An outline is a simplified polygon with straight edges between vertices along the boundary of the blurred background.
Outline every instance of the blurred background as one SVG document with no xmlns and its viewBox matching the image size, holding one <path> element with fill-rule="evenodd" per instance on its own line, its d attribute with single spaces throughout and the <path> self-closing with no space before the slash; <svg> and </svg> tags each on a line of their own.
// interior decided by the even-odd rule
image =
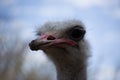
<svg viewBox="0 0 120 80">
<path fill-rule="evenodd" d="M 0 0 L 0 80 L 56 80 L 56 73 L 54 65 L 48 59 L 41 50 L 36 52 L 30 50 L 28 46 L 29 42 L 36 37 L 35 34 L 36 29 L 46 22 L 47 21 L 57 21 L 73 19 L 77 19 L 82 21 L 85 25 L 87 30 L 87 34 L 86 38 L 87 38 L 91 46 L 90 48 L 91 50 L 91 57 L 89 58 L 88 67 L 88 80 L 120 80 L 120 0 Z"/>
</svg>

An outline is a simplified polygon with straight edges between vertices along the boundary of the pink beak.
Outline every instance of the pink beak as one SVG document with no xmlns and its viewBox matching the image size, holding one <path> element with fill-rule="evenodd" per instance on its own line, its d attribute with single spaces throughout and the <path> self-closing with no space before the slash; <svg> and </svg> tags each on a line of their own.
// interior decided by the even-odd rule
<svg viewBox="0 0 120 80">
<path fill-rule="evenodd" d="M 57 38 L 51 35 L 43 35 L 38 38 L 32 41 L 29 45 L 32 51 L 33 50 L 38 50 L 44 48 L 42 47 L 51 46 L 59 46 L 59 44 L 67 44 L 71 46 L 75 46 L 78 44 L 74 41 L 69 39 L 61 38 Z"/>
</svg>

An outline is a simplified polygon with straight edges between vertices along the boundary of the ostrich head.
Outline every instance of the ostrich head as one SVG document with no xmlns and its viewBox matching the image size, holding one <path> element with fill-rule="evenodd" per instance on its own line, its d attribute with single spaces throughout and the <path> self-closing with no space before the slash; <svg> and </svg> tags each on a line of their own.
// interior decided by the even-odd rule
<svg viewBox="0 0 120 80">
<path fill-rule="evenodd" d="M 69 21 L 53 22 L 49 22 L 45 24 L 39 29 L 38 30 L 38 34 L 37 32 L 38 38 L 32 41 L 29 45 L 31 50 L 43 50 L 48 57 L 52 60 L 56 67 L 57 72 L 58 76 L 58 80 L 79 80 L 80 77 L 80 80 L 86 80 L 86 62 L 88 54 L 87 55 L 88 50 L 87 43 L 85 39 L 84 38 L 86 31 L 84 26 L 82 22 L 77 20 L 67 20 Z"/>
</svg>

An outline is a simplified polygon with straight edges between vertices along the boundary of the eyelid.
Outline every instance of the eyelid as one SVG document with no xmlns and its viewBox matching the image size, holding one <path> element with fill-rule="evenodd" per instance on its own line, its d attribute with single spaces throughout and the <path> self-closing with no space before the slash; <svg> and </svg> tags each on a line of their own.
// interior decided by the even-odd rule
<svg viewBox="0 0 120 80">
<path fill-rule="evenodd" d="M 78 26 L 75 27 L 71 30 L 78 29 L 84 34 L 86 33 L 86 31 L 83 27 L 78 25 Z"/>
</svg>

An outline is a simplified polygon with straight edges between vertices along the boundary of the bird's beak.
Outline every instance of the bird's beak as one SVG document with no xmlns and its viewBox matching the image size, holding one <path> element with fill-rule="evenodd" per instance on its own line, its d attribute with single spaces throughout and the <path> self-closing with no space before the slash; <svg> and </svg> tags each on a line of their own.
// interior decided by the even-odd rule
<svg viewBox="0 0 120 80">
<path fill-rule="evenodd" d="M 31 50 L 35 50 L 44 49 L 51 46 L 55 46 L 60 47 L 60 44 L 67 44 L 72 46 L 76 46 L 78 44 L 74 41 L 69 39 L 65 39 L 61 38 L 60 39 L 56 38 L 51 35 L 44 35 L 32 41 L 31 42 L 29 45 Z"/>
<path fill-rule="evenodd" d="M 55 38 L 47 35 L 43 35 L 37 38 L 38 39 L 32 40 L 29 44 L 29 46 L 31 50 L 38 50 L 43 48 L 47 46 L 51 43 L 52 43 L 54 39 L 52 41 L 52 38 Z M 51 40 L 48 40 L 48 38 L 51 38 Z"/>
</svg>

